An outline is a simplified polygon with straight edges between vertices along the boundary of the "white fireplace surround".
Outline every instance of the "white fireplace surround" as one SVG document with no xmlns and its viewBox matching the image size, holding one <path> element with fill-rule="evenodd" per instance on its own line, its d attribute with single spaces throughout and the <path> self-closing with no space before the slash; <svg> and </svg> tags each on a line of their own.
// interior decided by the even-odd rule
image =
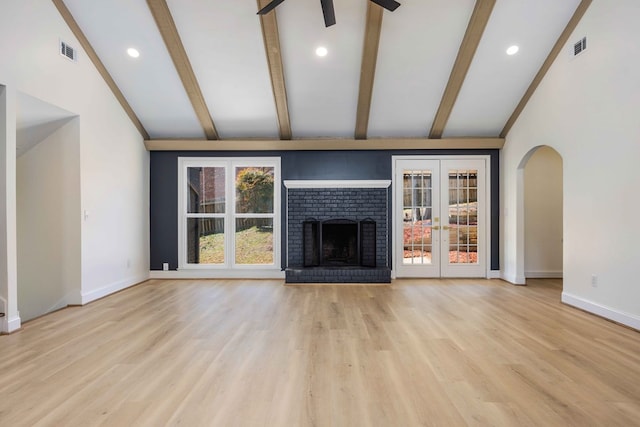
<svg viewBox="0 0 640 427">
<path fill-rule="evenodd" d="M 323 188 L 388 188 L 391 184 L 391 180 L 284 180 L 284 186 L 288 189 Z"/>
</svg>

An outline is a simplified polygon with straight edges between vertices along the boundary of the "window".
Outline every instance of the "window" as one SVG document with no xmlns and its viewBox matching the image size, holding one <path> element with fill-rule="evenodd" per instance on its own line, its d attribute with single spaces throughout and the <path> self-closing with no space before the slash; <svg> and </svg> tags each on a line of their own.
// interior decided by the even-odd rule
<svg viewBox="0 0 640 427">
<path fill-rule="evenodd" d="M 276 268 L 279 259 L 280 189 L 280 158 L 179 158 L 179 268 L 235 269 Z"/>
</svg>

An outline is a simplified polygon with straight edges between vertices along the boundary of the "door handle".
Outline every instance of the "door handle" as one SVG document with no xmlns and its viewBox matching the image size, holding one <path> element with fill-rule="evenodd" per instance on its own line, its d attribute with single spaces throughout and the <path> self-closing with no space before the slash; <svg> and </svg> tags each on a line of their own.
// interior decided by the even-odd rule
<svg viewBox="0 0 640 427">
<path fill-rule="evenodd" d="M 451 228 L 448 226 L 442 226 L 442 229 L 444 230 L 448 230 Z"/>
<path fill-rule="evenodd" d="M 432 226 L 432 229 L 435 230 L 440 230 L 440 226 Z"/>
</svg>

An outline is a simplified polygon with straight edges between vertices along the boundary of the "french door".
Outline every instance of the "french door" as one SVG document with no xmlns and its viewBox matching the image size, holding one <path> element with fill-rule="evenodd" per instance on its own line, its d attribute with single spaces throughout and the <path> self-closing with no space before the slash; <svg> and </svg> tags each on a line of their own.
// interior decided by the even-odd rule
<svg viewBox="0 0 640 427">
<path fill-rule="evenodd" d="M 394 202 L 394 250 L 395 258 L 394 269 L 396 277 L 487 277 L 486 204 L 485 159 L 450 159 L 412 158 L 408 159 L 395 159 Z"/>
</svg>

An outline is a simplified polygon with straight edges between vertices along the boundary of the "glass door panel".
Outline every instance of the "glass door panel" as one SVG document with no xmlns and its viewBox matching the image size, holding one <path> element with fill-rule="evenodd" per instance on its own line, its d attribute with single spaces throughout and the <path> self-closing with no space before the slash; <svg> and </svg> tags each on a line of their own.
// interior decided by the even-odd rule
<svg viewBox="0 0 640 427">
<path fill-rule="evenodd" d="M 431 203 L 432 181 L 432 172 L 428 170 L 403 170 L 404 195 L 403 206 L 403 264 L 432 264 L 432 208 Z"/>
<path fill-rule="evenodd" d="M 396 248 L 398 264 L 397 268 L 404 277 L 412 277 L 435 276 L 439 275 L 439 264 L 438 253 L 433 251 L 439 244 L 439 231 L 437 226 L 438 218 L 434 216 L 434 208 L 438 210 L 438 186 L 439 178 L 437 166 L 437 162 L 421 162 L 405 161 L 396 171 L 397 194 L 402 199 L 397 201 L 401 220 L 396 223 L 396 231 L 401 238 L 397 240 Z"/>
<path fill-rule="evenodd" d="M 443 237 L 443 253 L 442 275 L 449 277 L 483 277 L 487 274 L 483 250 L 486 246 L 484 239 L 484 217 L 483 213 L 484 199 L 480 200 L 477 196 L 484 194 L 484 160 L 460 160 L 442 160 L 441 165 L 442 182 L 448 186 L 442 189 L 443 196 L 441 205 L 443 224 L 443 229 L 448 230 Z"/>
<path fill-rule="evenodd" d="M 470 187 L 477 184 L 477 170 L 448 170 L 449 182 L 449 192 L 450 196 L 448 208 L 449 236 L 449 263 L 477 264 L 477 187 Z M 475 195 L 471 196 L 472 189 Z"/>
</svg>

